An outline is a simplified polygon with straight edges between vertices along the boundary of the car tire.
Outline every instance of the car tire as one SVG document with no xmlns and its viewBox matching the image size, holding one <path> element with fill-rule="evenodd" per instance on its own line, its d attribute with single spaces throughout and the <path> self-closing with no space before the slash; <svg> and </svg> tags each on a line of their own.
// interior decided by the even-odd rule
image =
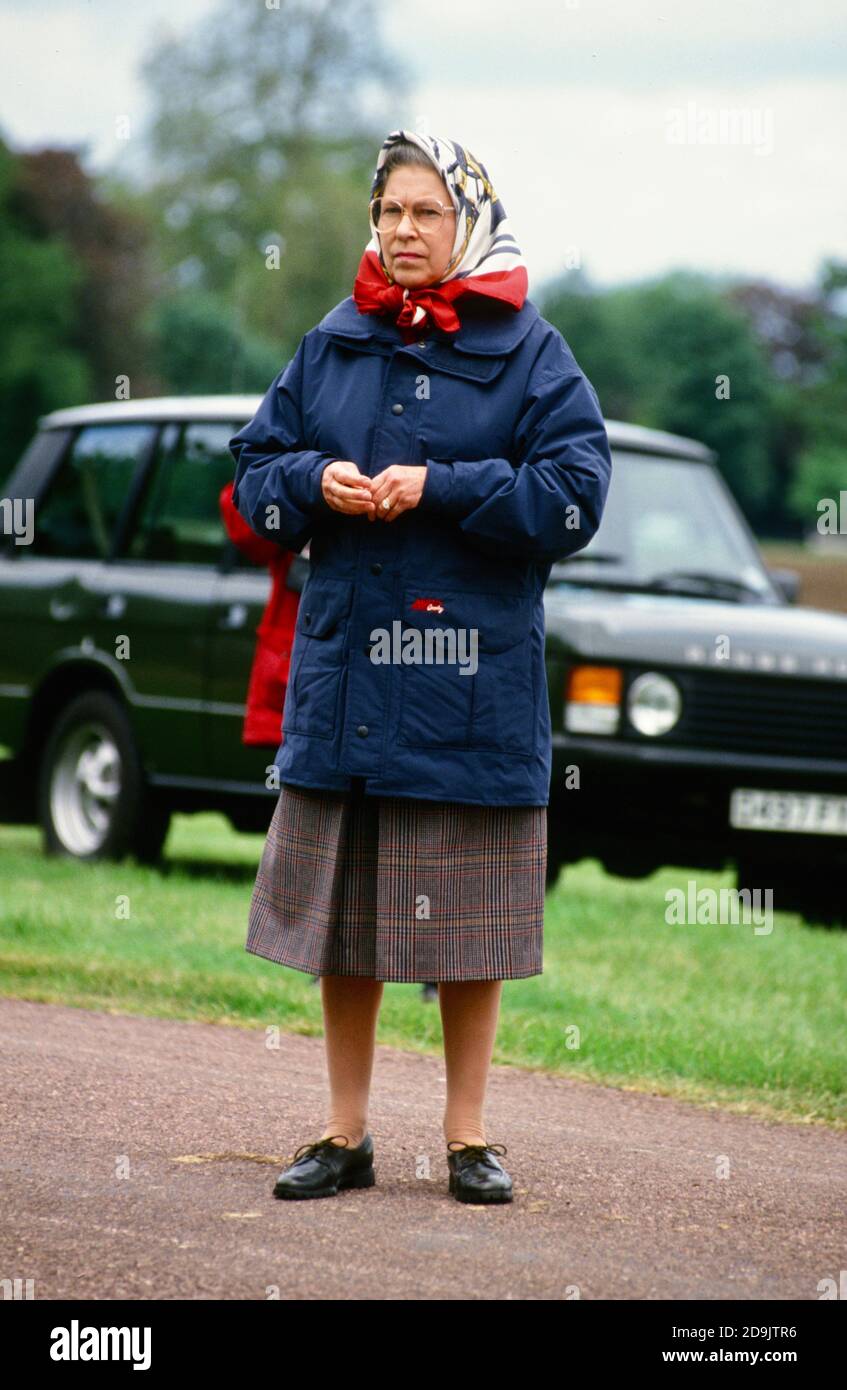
<svg viewBox="0 0 847 1390">
<path fill-rule="evenodd" d="M 558 881 L 563 865 L 562 859 L 548 852 L 545 876 L 545 887 L 547 891 L 552 890 Z"/>
<path fill-rule="evenodd" d="M 49 733 L 39 765 L 37 801 L 44 853 L 90 861 L 108 859 L 119 860 L 132 853 L 141 863 L 155 863 L 160 856 L 170 823 L 170 811 L 154 799 L 145 779 L 133 731 L 124 706 L 108 692 L 92 689 L 73 698 L 60 712 Z"/>
<path fill-rule="evenodd" d="M 760 855 L 740 854 L 736 861 L 736 888 L 763 891 L 769 888 L 773 894 L 773 911 L 798 912 L 807 922 L 828 925 L 847 924 L 847 908 L 833 887 L 838 881 L 838 875 L 826 875 L 821 866 L 783 865 Z"/>
</svg>

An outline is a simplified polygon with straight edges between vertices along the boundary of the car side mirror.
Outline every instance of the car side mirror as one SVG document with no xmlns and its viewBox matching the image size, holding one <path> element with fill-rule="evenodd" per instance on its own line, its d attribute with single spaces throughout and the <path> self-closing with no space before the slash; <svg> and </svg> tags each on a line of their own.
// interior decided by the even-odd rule
<svg viewBox="0 0 847 1390">
<path fill-rule="evenodd" d="M 796 603 L 800 594 L 801 578 L 799 572 L 788 569 L 777 568 L 768 570 L 769 576 L 783 594 L 789 603 Z"/>
<path fill-rule="evenodd" d="M 296 592 L 302 592 L 310 567 L 310 562 L 301 552 L 294 557 L 289 567 L 286 579 L 286 587 Z"/>
</svg>

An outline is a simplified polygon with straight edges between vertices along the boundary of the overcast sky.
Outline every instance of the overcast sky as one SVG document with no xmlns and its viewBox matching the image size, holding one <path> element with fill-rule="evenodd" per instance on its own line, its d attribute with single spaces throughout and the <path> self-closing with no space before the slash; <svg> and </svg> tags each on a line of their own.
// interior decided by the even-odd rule
<svg viewBox="0 0 847 1390">
<path fill-rule="evenodd" d="M 598 283 L 630 280 L 680 266 L 759 275 L 800 288 L 810 285 L 822 256 L 847 256 L 847 4 L 842 0 L 666 0 L 423 0 L 417 5 L 383 4 L 385 44 L 417 72 L 417 82 L 387 128 L 420 127 L 460 141 L 486 165 L 529 266 L 530 295 L 543 279 L 577 263 Z M 141 54 L 165 27 L 187 35 L 221 0 L 37 0 L 0 0 L 0 134 L 16 149 L 49 144 L 80 146 L 91 172 L 105 168 L 127 148 L 113 136 L 116 116 L 127 113 L 140 130 L 148 113 L 137 71 Z M 363 249 L 370 235 L 363 218 Z"/>
</svg>

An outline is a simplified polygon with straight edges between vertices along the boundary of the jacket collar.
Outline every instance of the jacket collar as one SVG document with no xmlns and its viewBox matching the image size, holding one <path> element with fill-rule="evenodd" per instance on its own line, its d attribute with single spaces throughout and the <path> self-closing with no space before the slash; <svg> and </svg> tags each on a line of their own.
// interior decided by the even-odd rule
<svg viewBox="0 0 847 1390">
<path fill-rule="evenodd" d="M 468 299 L 458 302 L 457 309 L 462 319 L 462 326 L 455 334 L 448 334 L 433 326 L 426 337 L 434 343 L 442 344 L 475 357 L 505 356 L 521 342 L 540 315 L 534 303 L 527 297 L 519 311 L 504 306 L 492 311 L 488 304 Z M 400 330 L 389 318 L 371 313 L 360 314 L 352 294 L 331 309 L 317 326 L 323 332 L 333 337 L 364 343 L 404 346 Z"/>
</svg>

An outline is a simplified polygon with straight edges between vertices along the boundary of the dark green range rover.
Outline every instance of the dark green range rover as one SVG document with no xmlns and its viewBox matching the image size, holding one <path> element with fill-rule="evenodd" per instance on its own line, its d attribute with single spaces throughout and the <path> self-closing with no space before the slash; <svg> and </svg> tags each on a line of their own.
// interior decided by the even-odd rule
<svg viewBox="0 0 847 1390">
<path fill-rule="evenodd" d="M 603 522 L 588 547 L 552 571 L 546 595 L 547 667 L 554 745 L 549 817 L 549 881 L 563 864 L 590 855 L 618 874 L 641 876 L 666 863 L 705 868 L 737 863 L 741 883 L 774 887 L 774 906 L 832 912 L 841 907 L 840 871 L 847 861 L 847 617 L 793 606 L 793 576 L 767 573 L 748 527 L 704 446 L 679 437 L 612 421 L 607 424 L 615 465 Z M 271 588 L 268 571 L 257 569 L 225 536 L 217 498 L 234 471 L 228 441 L 259 406 L 259 395 L 140 400 L 72 408 L 48 415 L 0 496 L 0 746 L 0 819 L 42 825 L 45 848 L 87 859 L 132 853 L 147 862 L 159 856 L 172 810 L 221 809 L 238 829 L 266 831 L 278 789 L 269 773 L 276 749 L 243 746 L 240 735 L 257 628 Z M 301 584 L 308 552 L 292 568 L 292 585 Z"/>
<path fill-rule="evenodd" d="M 798 591 L 796 574 L 765 569 L 752 533 L 707 449 L 689 439 L 608 421 L 615 465 L 601 528 L 586 548 L 552 571 L 545 595 L 548 677 L 555 748 L 549 812 L 549 871 L 589 854 L 622 876 L 643 877 L 664 864 L 717 869 L 737 866 L 737 887 L 773 889 L 773 907 L 838 919 L 847 908 L 842 876 L 847 868 L 847 617 L 793 605 Z"/>
</svg>

